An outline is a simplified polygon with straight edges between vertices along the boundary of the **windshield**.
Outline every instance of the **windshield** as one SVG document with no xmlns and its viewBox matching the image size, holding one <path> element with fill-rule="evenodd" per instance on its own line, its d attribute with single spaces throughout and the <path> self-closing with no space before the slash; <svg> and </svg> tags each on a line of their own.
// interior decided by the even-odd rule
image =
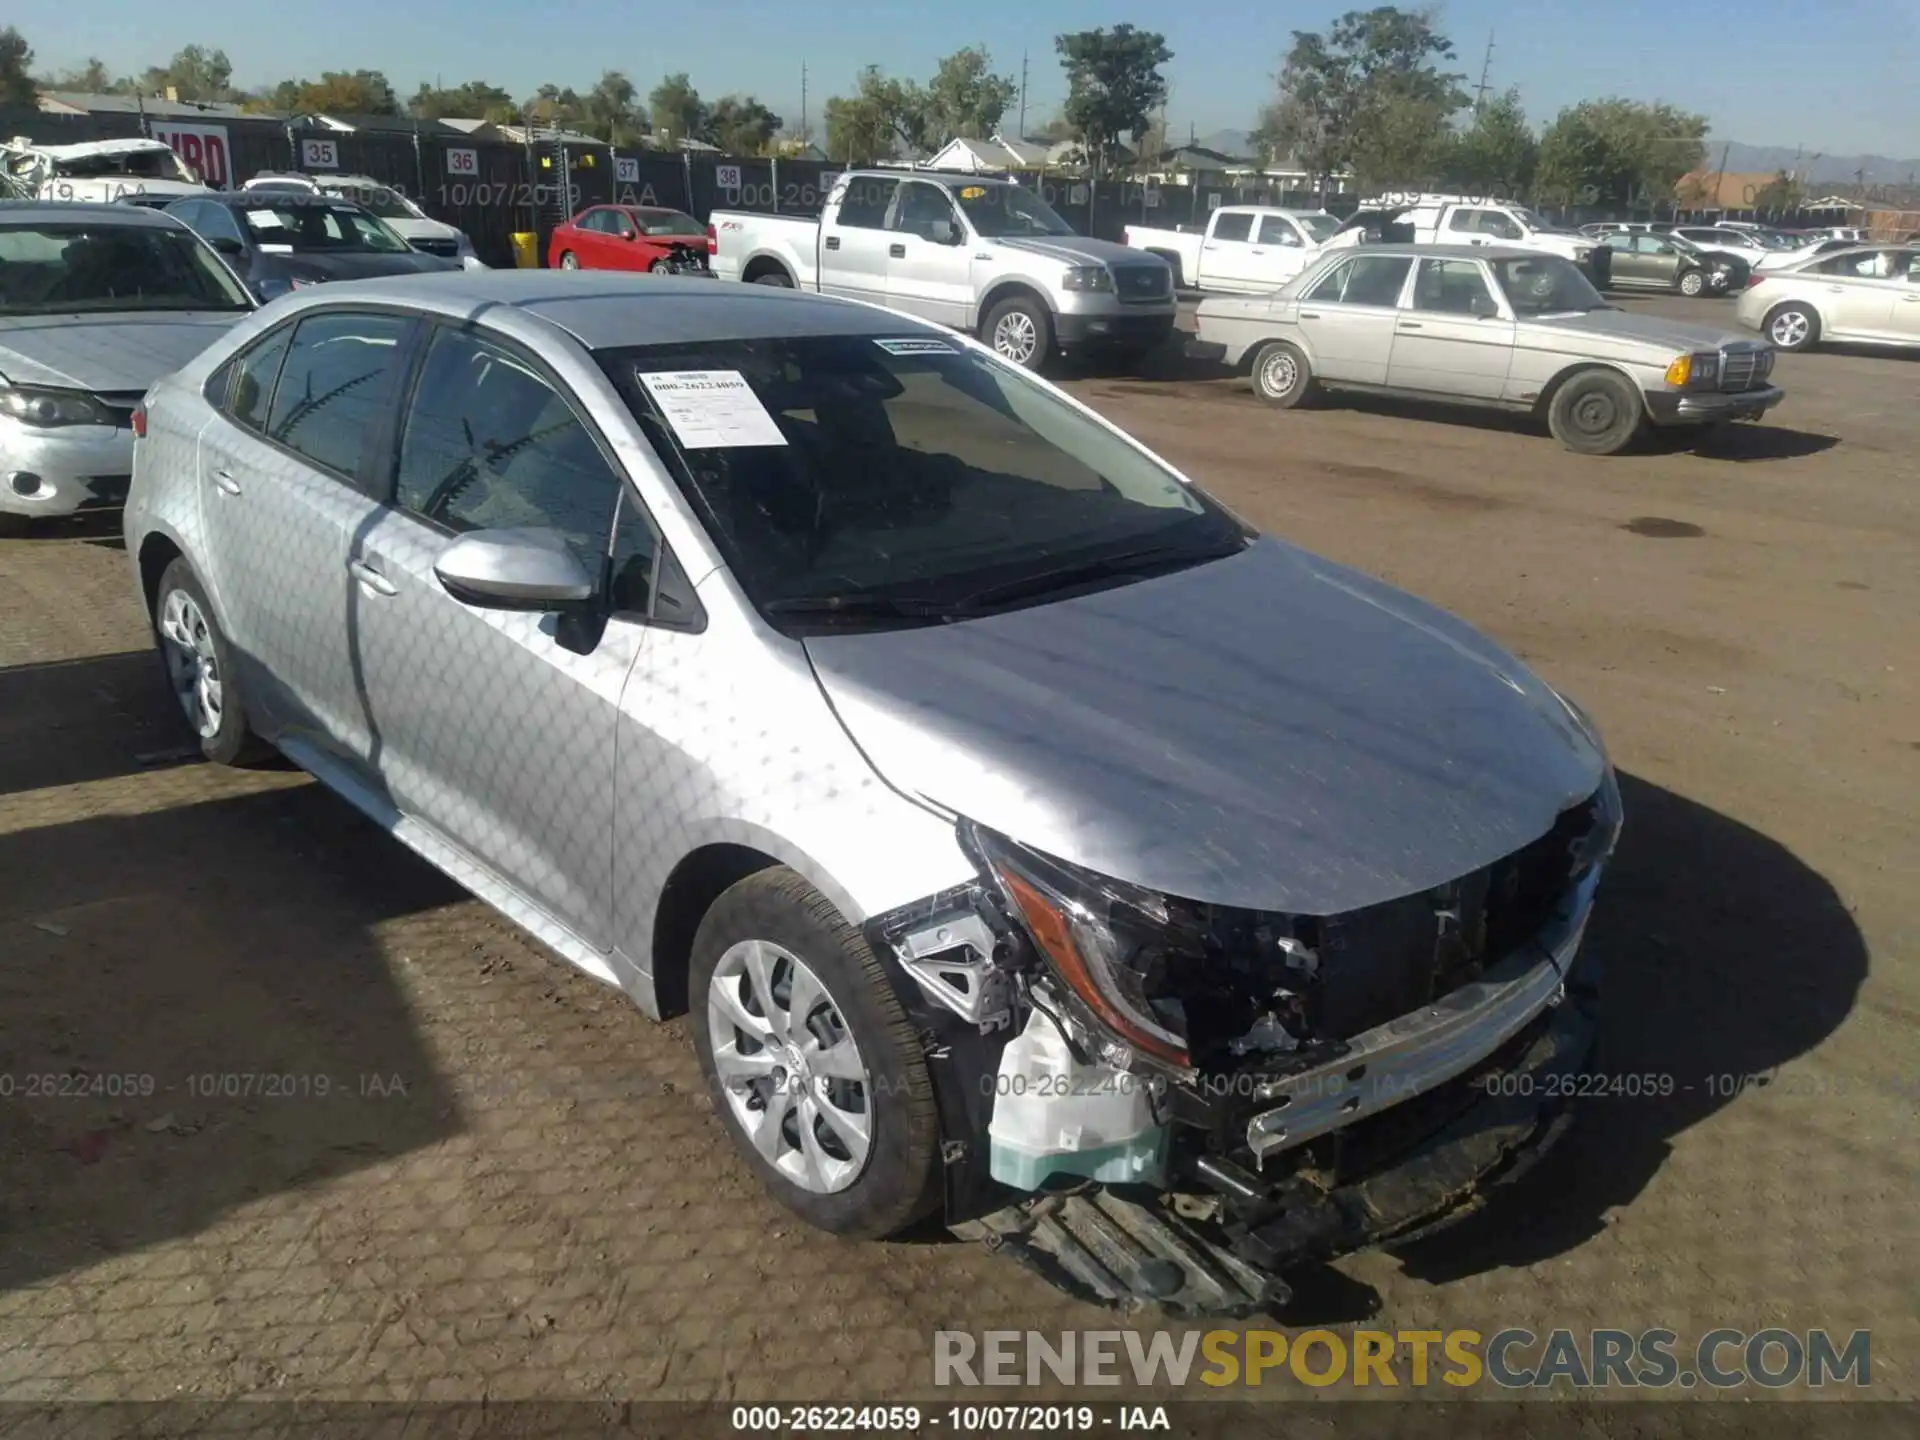
<svg viewBox="0 0 1920 1440">
<path fill-rule="evenodd" d="M 1547 220 L 1536 212 L 1524 206 L 1510 205 L 1508 209 L 1510 214 L 1517 219 L 1530 231 L 1561 234 L 1573 233 L 1563 226 Z"/>
<path fill-rule="evenodd" d="M 211 251 L 188 231 L 128 225 L 48 222 L 0 227 L 0 316 L 71 314 L 108 311 L 243 310 L 253 308 L 249 297 Z"/>
<path fill-rule="evenodd" d="M 633 212 L 646 235 L 652 237 L 680 237 L 705 239 L 706 228 L 689 215 L 680 212 L 640 210 Z"/>
<path fill-rule="evenodd" d="M 264 198 L 257 203 L 250 199 L 241 213 L 256 242 L 264 249 L 279 248 L 296 252 L 320 251 L 398 253 L 410 248 L 405 240 L 365 209 L 349 204 L 279 204 Z"/>
<path fill-rule="evenodd" d="M 1322 212 L 1317 213 L 1295 214 L 1294 219 L 1307 233 L 1312 241 L 1317 244 L 1323 243 L 1341 230 L 1342 223 L 1337 216 Z"/>
<path fill-rule="evenodd" d="M 603 352 L 598 357 L 668 464 L 749 597 L 770 615 L 843 612 L 825 623 L 869 622 L 889 604 L 976 612 L 990 590 L 1029 602 L 1088 581 L 1068 571 L 1110 565 L 1112 575 L 1184 567 L 1245 546 L 1241 524 L 1139 449 L 1002 362 L 924 333 L 909 337 L 834 336 L 646 346 Z"/>
<path fill-rule="evenodd" d="M 1610 308 L 1580 269 L 1562 257 L 1541 255 L 1493 261 L 1497 280 L 1517 315 L 1522 316 L 1556 313 L 1577 313 Z"/>
<path fill-rule="evenodd" d="M 1018 185 L 993 184 L 989 185 L 957 185 L 950 191 L 978 234 L 991 238 L 1014 238 L 1026 236 L 1066 236 L 1076 234 L 1038 195 Z"/>
</svg>

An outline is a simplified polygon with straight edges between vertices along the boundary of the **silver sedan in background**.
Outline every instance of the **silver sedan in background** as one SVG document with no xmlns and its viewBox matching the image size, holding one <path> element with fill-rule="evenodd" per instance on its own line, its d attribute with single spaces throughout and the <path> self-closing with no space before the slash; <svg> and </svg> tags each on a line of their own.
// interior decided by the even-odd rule
<svg viewBox="0 0 1920 1440">
<path fill-rule="evenodd" d="M 1550 1142 L 1591 1049 L 1593 985 L 1579 943 L 1619 821 L 1618 787 L 1591 721 L 1494 644 L 1431 606 L 1247 527 L 1093 411 L 970 340 L 887 310 L 782 290 L 604 273 L 496 271 L 324 286 L 277 302 L 151 394 L 126 517 L 127 552 L 182 708 L 210 758 L 238 763 L 273 745 L 577 966 L 657 1015 L 692 1006 L 694 1042 L 726 1130 L 771 1191 L 816 1226 L 883 1236 L 934 1210 L 1019 1245 L 1032 1192 L 1061 1182 L 1158 1251 L 1207 1263 L 1063 1264 L 1137 1295 L 1231 1309 L 1285 1295 L 1284 1267 L 1425 1223 Z M 1311 1141 L 1372 1125 L 1372 1160 L 1330 1193 L 1316 1176 Z"/>
<path fill-rule="evenodd" d="M 1760 271 L 1737 302 L 1736 317 L 1740 324 L 1761 332 L 1774 345 L 1785 351 L 1803 350 L 1827 341 L 1908 347 L 1920 346 L 1920 245 L 1849 247 L 1784 271 Z"/>
</svg>

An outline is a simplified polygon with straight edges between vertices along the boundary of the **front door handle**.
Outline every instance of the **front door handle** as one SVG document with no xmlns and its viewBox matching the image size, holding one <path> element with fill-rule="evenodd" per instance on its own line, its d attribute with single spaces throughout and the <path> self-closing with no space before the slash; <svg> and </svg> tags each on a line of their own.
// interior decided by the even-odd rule
<svg viewBox="0 0 1920 1440">
<path fill-rule="evenodd" d="M 397 587 L 383 576 L 377 569 L 363 561 L 355 560 L 348 563 L 351 572 L 364 589 L 374 594 L 389 597 L 397 594 Z"/>
<path fill-rule="evenodd" d="M 835 251 L 841 249 L 841 244 L 840 237 L 836 235 L 827 237 L 824 242 L 826 250 Z"/>
<path fill-rule="evenodd" d="M 892 258 L 905 258 L 906 250 L 904 243 L 892 243 L 889 247 L 889 256 Z"/>
<path fill-rule="evenodd" d="M 219 469 L 213 472 L 214 483 L 219 490 L 230 496 L 239 496 L 242 492 L 241 487 L 230 471 L 223 469 Z"/>
<path fill-rule="evenodd" d="M 1422 325 L 1418 323 L 1403 322 L 1398 326 L 1398 330 L 1403 332 L 1408 331 L 1418 331 L 1423 329 Z"/>
<path fill-rule="evenodd" d="M 1317 312 L 1302 312 L 1300 316 L 1300 320 L 1317 320 L 1323 317 Z"/>
</svg>

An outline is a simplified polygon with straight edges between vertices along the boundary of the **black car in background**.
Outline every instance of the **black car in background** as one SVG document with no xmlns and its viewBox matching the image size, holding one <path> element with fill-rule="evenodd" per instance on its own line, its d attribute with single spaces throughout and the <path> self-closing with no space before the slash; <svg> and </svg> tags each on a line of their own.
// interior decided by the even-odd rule
<svg viewBox="0 0 1920 1440">
<path fill-rule="evenodd" d="M 420 252 L 364 206 L 333 197 L 243 191 L 187 197 L 167 205 L 164 212 L 184 222 L 226 258 L 257 297 L 265 301 L 299 287 L 323 282 L 461 269 L 461 263 Z"/>
</svg>

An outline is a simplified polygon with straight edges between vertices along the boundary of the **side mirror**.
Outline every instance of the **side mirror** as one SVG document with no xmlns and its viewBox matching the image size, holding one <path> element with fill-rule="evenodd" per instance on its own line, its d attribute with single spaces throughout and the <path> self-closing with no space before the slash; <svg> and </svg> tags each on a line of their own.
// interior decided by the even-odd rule
<svg viewBox="0 0 1920 1440">
<path fill-rule="evenodd" d="M 244 243 L 235 236 L 217 236 L 209 242 L 214 250 L 226 257 L 235 257 L 244 255 L 246 251 Z"/>
<path fill-rule="evenodd" d="M 594 582 L 562 536 L 554 530 L 541 528 L 479 530 L 456 539 L 440 556 L 434 566 L 436 576 L 450 595 L 463 603 L 485 609 L 531 612 L 566 611 L 593 598 Z"/>
<path fill-rule="evenodd" d="M 1482 295 L 1475 295 L 1470 302 L 1470 312 L 1476 319 L 1497 318 L 1499 312 L 1497 304 L 1489 297 Z"/>
<path fill-rule="evenodd" d="M 955 245 L 961 242 L 956 224 L 949 219 L 928 222 L 927 239 L 932 243 L 944 245 Z"/>
<path fill-rule="evenodd" d="M 626 241 L 631 242 L 636 241 L 638 236 L 636 231 L 630 229 L 620 232 L 620 238 Z"/>
</svg>

